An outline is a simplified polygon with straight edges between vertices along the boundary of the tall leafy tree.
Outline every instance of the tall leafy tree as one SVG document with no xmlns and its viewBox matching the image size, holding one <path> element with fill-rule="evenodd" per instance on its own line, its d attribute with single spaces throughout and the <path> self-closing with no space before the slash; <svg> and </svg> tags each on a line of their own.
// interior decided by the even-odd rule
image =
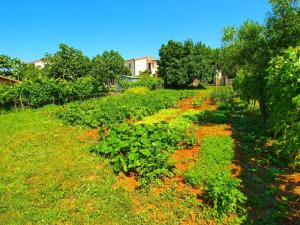
<svg viewBox="0 0 300 225">
<path fill-rule="evenodd" d="M 19 74 L 20 80 L 24 81 L 25 80 L 34 80 L 44 78 L 45 76 L 44 70 L 32 64 L 24 64 L 20 70 Z"/>
<path fill-rule="evenodd" d="M 22 64 L 20 60 L 16 58 L 12 58 L 6 55 L 0 55 L 0 75 L 6 76 L 10 76 L 15 78 L 16 79 L 20 79 L 20 71 L 22 67 Z"/>
<path fill-rule="evenodd" d="M 191 40 L 188 40 L 183 43 L 171 40 L 165 45 L 162 45 L 159 51 L 160 59 L 158 63 L 159 65 L 159 72 L 160 76 L 164 79 L 165 85 L 171 87 L 185 87 L 189 85 L 196 79 L 198 79 L 204 83 L 212 79 L 213 71 L 214 73 L 213 56 L 213 50 L 201 43 L 194 44 Z"/>
<path fill-rule="evenodd" d="M 88 57 L 84 56 L 82 52 L 72 47 L 68 46 L 64 44 L 60 44 L 59 47 L 59 51 L 58 51 L 52 55 L 47 53 L 44 59 L 46 64 L 44 69 L 47 73 L 49 77 L 55 78 L 59 78 L 67 80 L 75 80 L 80 77 L 83 77 L 87 75 L 90 69 L 90 61 Z"/>
<path fill-rule="evenodd" d="M 105 84 L 103 85 L 108 86 L 115 83 L 116 81 L 120 79 L 122 75 L 129 75 L 129 71 L 127 67 L 125 65 L 125 61 L 121 55 L 118 52 L 114 51 L 106 51 L 101 55 L 96 55 L 91 61 L 91 69 L 89 73 L 95 80 L 96 81 L 98 85 Z"/>
<path fill-rule="evenodd" d="M 256 100 L 259 101 L 261 113 L 265 121 L 267 120 L 269 108 L 269 103 L 267 94 L 266 81 L 268 75 L 267 71 L 269 61 L 275 56 L 282 53 L 286 48 L 290 46 L 294 47 L 300 43 L 300 16 L 298 4 L 298 0 L 270 0 L 272 11 L 267 18 L 265 26 L 251 21 L 247 21 L 240 27 L 228 27 L 224 29 L 223 42 L 223 48 L 221 52 L 222 69 L 227 72 L 235 74 L 237 72 L 236 86 L 243 98 Z"/>
</svg>

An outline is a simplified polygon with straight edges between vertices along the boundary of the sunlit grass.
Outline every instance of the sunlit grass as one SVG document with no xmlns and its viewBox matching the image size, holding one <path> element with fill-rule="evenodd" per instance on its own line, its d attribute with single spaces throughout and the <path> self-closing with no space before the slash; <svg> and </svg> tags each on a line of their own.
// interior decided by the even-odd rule
<svg viewBox="0 0 300 225">
<path fill-rule="evenodd" d="M 50 106 L 40 110 L 27 110 L 8 113 L 0 116 L 0 222 L 6 224 L 25 224 L 30 223 L 37 224 L 62 223 L 67 221 L 73 224 L 99 223 L 104 224 L 140 224 L 145 220 L 133 212 L 131 201 L 127 199 L 126 195 L 122 189 L 112 189 L 115 176 L 107 163 L 100 158 L 90 153 L 89 148 L 98 141 L 89 139 L 82 141 L 78 139 L 85 131 L 78 127 L 65 127 L 61 122 L 50 115 L 57 107 Z"/>
</svg>

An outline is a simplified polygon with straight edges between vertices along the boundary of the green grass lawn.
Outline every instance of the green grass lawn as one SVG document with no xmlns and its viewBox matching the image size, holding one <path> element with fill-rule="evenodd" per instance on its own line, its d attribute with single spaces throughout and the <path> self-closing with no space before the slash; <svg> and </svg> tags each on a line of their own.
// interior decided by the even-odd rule
<svg viewBox="0 0 300 225">
<path fill-rule="evenodd" d="M 125 191 L 121 189 L 112 189 L 115 177 L 109 165 L 102 159 L 89 152 L 89 147 L 95 144 L 95 140 L 89 139 L 83 141 L 78 139 L 86 131 L 82 128 L 65 126 L 50 114 L 59 107 L 49 106 L 44 108 L 35 110 L 26 110 L 6 113 L 0 116 L 0 218 L 1 224 L 54 224 L 67 222 L 73 224 L 140 224 L 147 221 L 142 216 L 134 213 L 131 202 L 126 195 Z"/>
</svg>

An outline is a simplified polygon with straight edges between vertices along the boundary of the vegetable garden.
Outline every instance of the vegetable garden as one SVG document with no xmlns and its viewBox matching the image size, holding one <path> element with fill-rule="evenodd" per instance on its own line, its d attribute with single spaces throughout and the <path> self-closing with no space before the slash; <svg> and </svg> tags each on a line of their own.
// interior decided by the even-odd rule
<svg viewBox="0 0 300 225">
<path fill-rule="evenodd" d="M 194 43 L 191 39 L 184 42 L 170 40 L 159 49 L 159 78 L 150 76 L 149 71 L 143 72 L 137 82 L 130 82 L 121 78 L 130 74 L 121 55 L 114 51 L 106 51 L 91 58 L 84 55 L 80 50 L 61 44 L 57 52 L 44 56 L 45 68 L 39 68 L 0 54 L 0 73 L 22 81 L 14 86 L 0 86 L 0 221 L 7 224 L 96 224 L 100 222 L 106 224 L 298 224 L 300 220 L 299 208 L 300 112 L 300 8 L 297 0 L 269 0 L 273 10 L 268 14 L 264 25 L 247 20 L 239 27 L 226 27 L 222 36 L 222 48 L 213 49 L 202 43 Z M 232 86 L 212 86 L 215 70 L 222 71 L 226 78 L 235 78 Z"/>
</svg>

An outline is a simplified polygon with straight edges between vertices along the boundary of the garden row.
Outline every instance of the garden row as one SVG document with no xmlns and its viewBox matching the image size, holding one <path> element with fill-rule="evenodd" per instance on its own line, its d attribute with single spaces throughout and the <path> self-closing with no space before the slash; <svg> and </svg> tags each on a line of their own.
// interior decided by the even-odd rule
<svg viewBox="0 0 300 225">
<path fill-rule="evenodd" d="M 196 135 L 197 130 L 202 122 L 208 120 L 214 122 L 211 117 L 217 118 L 217 123 L 224 123 L 228 122 L 227 111 L 219 110 L 215 112 L 210 112 L 206 110 L 197 110 L 191 109 L 183 112 L 179 109 L 173 108 L 163 109 L 151 116 L 146 117 L 135 123 L 123 123 L 117 126 L 112 126 L 108 134 L 102 136 L 98 145 L 93 148 L 93 152 L 109 158 L 115 172 L 123 172 L 127 174 L 133 174 L 137 177 L 141 187 L 149 187 L 149 184 L 160 180 L 164 177 L 170 177 L 174 176 L 175 163 L 170 160 L 175 151 L 177 150 L 190 148 L 198 142 Z M 231 176 L 232 171 L 230 166 L 234 156 L 234 143 L 232 137 L 205 137 L 202 141 L 202 146 L 195 166 L 186 172 L 184 176 L 187 183 L 198 188 L 204 189 L 202 197 L 207 200 L 216 214 L 216 218 L 227 216 L 232 213 L 239 216 L 239 220 L 243 220 L 244 210 L 245 196 L 240 190 L 240 180 Z M 193 105 L 197 105 L 206 98 L 200 97 L 194 100 Z M 216 99 L 222 98 L 218 95 Z M 212 96 L 217 95 L 214 92 Z"/>
<path fill-rule="evenodd" d="M 59 113 L 59 117 L 69 124 L 77 124 L 89 127 L 111 128 L 117 124 L 130 120 L 136 121 L 142 119 L 143 117 L 151 115 L 162 109 L 168 108 L 176 105 L 179 100 L 190 97 L 196 94 L 197 91 L 193 90 L 171 90 L 161 89 L 163 90 L 150 91 L 146 88 L 131 88 L 121 94 L 116 96 L 109 96 L 104 98 L 91 100 L 83 102 L 70 103 L 64 107 Z"/>
</svg>

